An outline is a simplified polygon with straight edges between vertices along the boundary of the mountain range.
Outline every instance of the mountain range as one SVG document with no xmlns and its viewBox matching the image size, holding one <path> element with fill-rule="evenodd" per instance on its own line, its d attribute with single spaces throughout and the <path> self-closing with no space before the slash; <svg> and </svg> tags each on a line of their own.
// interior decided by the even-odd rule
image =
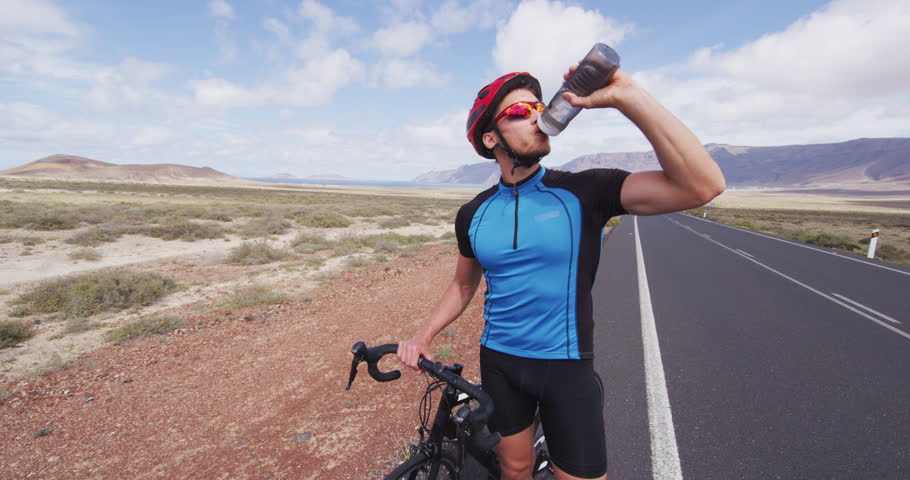
<svg viewBox="0 0 910 480">
<path fill-rule="evenodd" d="M 910 138 L 864 138 L 840 143 L 761 147 L 709 144 L 705 147 L 724 172 L 729 187 L 773 187 L 842 184 L 867 184 L 873 182 L 910 183 Z M 634 172 L 660 168 L 655 152 L 599 153 L 578 157 L 553 169 L 575 172 L 592 168 L 618 168 Z M 429 172 L 414 179 L 418 182 L 429 182 L 489 185 L 499 181 L 500 171 L 495 161 L 485 161 L 450 170 Z"/>
<path fill-rule="evenodd" d="M 705 147 L 724 172 L 728 187 L 780 187 L 832 185 L 846 186 L 900 184 L 904 188 L 910 185 L 910 138 L 864 138 L 840 143 L 761 147 L 709 144 Z M 208 167 L 194 167 L 172 164 L 150 164 L 120 165 L 78 156 L 57 154 L 11 169 L 0 171 L 0 175 L 81 180 L 102 180 L 162 183 L 211 183 L 248 182 Z M 618 168 L 634 172 L 661 168 L 655 154 L 651 152 L 599 153 L 578 157 L 553 169 L 576 172 L 592 168 Z M 415 178 L 415 182 L 490 185 L 499 181 L 500 170 L 494 161 L 484 161 L 449 170 L 428 172 Z M 341 180 L 346 178 L 334 175 L 319 175 L 307 179 Z M 289 174 L 278 174 L 274 178 L 289 179 L 296 178 Z"/>
</svg>

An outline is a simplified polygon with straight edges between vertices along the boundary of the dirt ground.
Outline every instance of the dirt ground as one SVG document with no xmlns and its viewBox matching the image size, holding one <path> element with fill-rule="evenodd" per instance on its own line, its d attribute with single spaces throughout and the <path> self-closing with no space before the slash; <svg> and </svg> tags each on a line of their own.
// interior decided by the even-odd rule
<svg viewBox="0 0 910 480">
<path fill-rule="evenodd" d="M 399 257 L 364 268 L 345 268 L 342 257 L 328 258 L 316 271 L 299 261 L 244 267 L 224 265 L 225 252 L 240 242 L 238 238 L 181 242 L 128 235 L 105 247 L 100 262 L 70 261 L 71 247 L 51 233 L 35 233 L 46 238 L 23 255 L 24 246 L 16 242 L 0 244 L 0 302 L 13 298 L 43 279 L 101 268 L 128 268 L 169 275 L 186 288 L 145 309 L 100 315 L 94 319 L 103 328 L 53 339 L 65 322 L 43 316 L 36 337 L 20 347 L 0 351 L 0 478 L 85 478 L 324 479 L 379 478 L 404 457 L 408 441 L 416 439 L 418 403 L 427 384 L 423 376 L 407 371 L 400 381 L 377 384 L 362 370 L 351 390 L 345 391 L 353 343 L 362 340 L 370 346 L 407 339 L 430 312 L 453 274 L 457 249 L 452 245 L 435 245 L 409 257 Z M 465 314 L 434 342 L 452 348 L 447 362 L 463 362 L 467 379 L 478 380 L 477 353 L 482 324 L 482 287 Z M 176 314 L 188 321 L 187 327 L 169 334 L 112 345 L 100 340 L 104 330 L 148 314 Z M 806 208 L 839 209 L 852 201 L 839 197 L 775 195 L 729 192 L 717 200 L 722 206 L 773 208 L 799 201 Z M 289 297 L 284 303 L 240 309 L 225 307 L 223 301 L 239 285 L 266 284 Z M 438 235 L 451 230 L 451 224 L 403 227 L 396 233 Z M 376 225 L 352 225 L 357 234 L 371 234 Z M 271 240 L 278 245 L 288 242 L 296 232 Z M 390 358 L 384 369 L 398 368 Z"/>
<path fill-rule="evenodd" d="M 426 384 L 422 376 L 408 372 L 400 381 L 379 385 L 362 372 L 350 391 L 344 391 L 351 359 L 350 346 L 360 339 L 371 345 L 398 341 L 409 336 L 430 311 L 453 273 L 456 247 L 435 246 L 413 257 L 345 272 L 341 277 L 327 282 L 311 300 L 232 311 L 226 309 L 202 311 L 186 305 L 175 309 L 191 320 L 191 327 L 165 336 L 128 342 L 120 346 L 107 346 L 82 355 L 74 366 L 50 374 L 6 382 L 11 395 L 0 404 L 0 478 L 381 478 L 380 473 L 401 459 L 408 439 L 416 436 L 417 404 Z M 466 377 L 476 379 L 477 344 L 482 324 L 482 298 L 479 294 L 462 318 L 434 343 L 452 345 L 450 361 L 466 363 Z M 393 358 L 386 368 L 396 368 Z"/>
</svg>

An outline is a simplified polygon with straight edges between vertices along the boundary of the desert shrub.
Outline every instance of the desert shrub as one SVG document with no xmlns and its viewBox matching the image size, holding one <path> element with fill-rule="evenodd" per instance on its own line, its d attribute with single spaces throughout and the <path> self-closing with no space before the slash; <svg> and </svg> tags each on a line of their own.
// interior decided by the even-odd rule
<svg viewBox="0 0 910 480">
<path fill-rule="evenodd" d="M 36 230 L 48 231 L 57 230 L 65 230 L 74 228 L 79 224 L 72 218 L 54 214 L 42 215 L 33 220 L 32 222 L 25 225 L 25 228 Z"/>
<path fill-rule="evenodd" d="M 67 320 L 63 329 L 62 334 L 65 335 L 76 334 L 96 329 L 99 326 L 87 318 L 72 318 Z"/>
<path fill-rule="evenodd" d="M 15 241 L 15 237 L 7 235 L 0 235 L 0 244 L 10 243 L 14 241 Z"/>
<path fill-rule="evenodd" d="M 134 229 L 122 224 L 105 224 L 89 228 L 80 232 L 75 233 L 64 240 L 67 243 L 83 246 L 96 246 L 108 242 L 113 242 L 119 239 L 123 234 L 131 233 Z"/>
<path fill-rule="evenodd" d="M 105 335 L 105 340 L 118 345 L 127 340 L 159 334 L 164 334 L 183 327 L 186 323 L 183 318 L 173 315 L 161 316 L 142 318 L 125 325 L 112 330 Z"/>
<path fill-rule="evenodd" d="M 25 317 L 31 315 L 31 311 L 27 306 L 23 305 L 16 305 L 8 314 L 10 317 L 17 318 Z"/>
<path fill-rule="evenodd" d="M 395 233 L 382 233 L 384 234 L 373 235 L 362 237 L 360 241 L 366 246 L 377 250 L 379 245 L 391 242 L 396 243 L 402 246 L 422 244 L 434 241 L 435 237 L 428 235 L 403 235 Z"/>
<path fill-rule="evenodd" d="M 343 215 L 333 212 L 320 211 L 304 214 L 306 215 L 295 217 L 300 225 L 304 226 L 320 228 L 342 228 L 350 226 L 351 223 L 349 219 Z"/>
<path fill-rule="evenodd" d="M 11 303 L 28 308 L 31 313 L 44 313 L 61 312 L 67 317 L 83 317 L 110 310 L 120 310 L 132 307 L 149 305 L 158 299 L 177 290 L 177 284 L 170 278 L 152 273 L 110 272 L 98 272 L 89 274 L 64 278 L 43 283 L 32 291 L 18 297 Z"/>
<path fill-rule="evenodd" d="M 0 348 L 6 348 L 14 346 L 30 338 L 33 334 L 32 327 L 30 323 L 26 321 L 16 320 L 5 320 L 0 322 Z"/>
<path fill-rule="evenodd" d="M 281 218 L 273 217 L 264 218 L 253 220 L 238 228 L 238 233 L 244 238 L 265 237 L 271 235 L 280 235 L 286 233 L 292 225 L 289 221 Z"/>
<path fill-rule="evenodd" d="M 612 217 L 606 224 L 607 227 L 615 227 L 620 226 L 622 222 L 621 217 L 617 216 L 618 217 Z"/>
<path fill-rule="evenodd" d="M 374 250 L 378 252 L 390 253 L 394 253 L 398 251 L 401 245 L 396 240 L 392 239 L 380 239 L 373 243 Z"/>
<path fill-rule="evenodd" d="M 271 247 L 267 242 L 245 242 L 240 245 L 230 250 L 226 258 L 225 263 L 235 265 L 256 265 L 265 264 L 286 259 L 293 257 L 293 253 L 288 249 Z"/>
<path fill-rule="evenodd" d="M 803 242 L 824 247 L 844 250 L 852 252 L 861 252 L 864 250 L 862 246 L 848 239 L 829 233 L 822 233 L 820 234 L 809 234 L 801 235 L 797 238 Z"/>
<path fill-rule="evenodd" d="M 390 229 L 408 226 L 412 223 L 404 217 L 400 216 L 397 216 L 386 219 L 379 222 L 379 226 L 383 228 Z"/>
<path fill-rule="evenodd" d="M 250 285 L 236 288 L 232 296 L 227 299 L 225 303 L 235 308 L 239 308 L 257 305 L 281 303 L 287 301 L 287 297 L 282 294 L 276 293 L 272 288 L 261 285 Z"/>
<path fill-rule="evenodd" d="M 146 235 L 167 240 L 174 240 L 179 239 L 185 241 L 193 241 L 199 239 L 206 239 L 221 238 L 223 235 L 223 229 L 219 225 L 210 223 L 199 223 L 182 220 L 168 222 L 157 226 L 147 227 L 141 231 Z"/>
<path fill-rule="evenodd" d="M 70 259 L 76 261 L 80 260 L 91 261 L 97 261 L 101 259 L 102 255 L 96 250 L 87 248 L 83 248 L 73 252 L 69 256 Z"/>
<path fill-rule="evenodd" d="M 291 247 L 299 253 L 308 254 L 328 249 L 332 243 L 322 236 L 306 233 L 299 233 L 291 242 Z"/>
<path fill-rule="evenodd" d="M 875 255 L 875 257 L 885 261 L 904 262 L 910 258 L 910 253 L 898 247 L 886 243 L 877 245 Z"/>
<path fill-rule="evenodd" d="M 345 262 L 348 267 L 352 267 L 357 268 L 368 266 L 372 263 L 369 257 L 364 255 L 355 255 L 348 258 Z"/>
<path fill-rule="evenodd" d="M 323 258 L 316 257 L 307 259 L 305 263 L 308 267 L 313 268 L 319 268 L 321 267 L 325 264 L 325 260 Z"/>
<path fill-rule="evenodd" d="M 412 257 L 416 255 L 423 250 L 424 250 L 425 246 L 421 244 L 411 244 L 413 245 L 408 245 L 402 249 L 398 254 L 402 257 Z"/>
<path fill-rule="evenodd" d="M 446 244 L 452 245 L 457 244 L 457 238 L 455 232 L 449 231 L 439 235 L 438 240 Z"/>
</svg>

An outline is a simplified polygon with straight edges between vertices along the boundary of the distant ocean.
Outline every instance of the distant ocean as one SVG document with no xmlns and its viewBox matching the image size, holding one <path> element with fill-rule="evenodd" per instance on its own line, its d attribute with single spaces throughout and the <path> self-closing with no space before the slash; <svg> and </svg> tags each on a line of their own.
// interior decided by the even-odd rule
<svg viewBox="0 0 910 480">
<path fill-rule="evenodd" d="M 310 184 L 317 185 L 356 186 L 381 187 L 412 188 L 455 188 L 478 189 L 484 189 L 490 187 L 485 185 L 465 184 L 435 183 L 427 183 L 407 181 L 375 181 L 353 180 L 307 179 L 284 179 L 262 178 L 244 178 L 248 180 L 272 183 Z"/>
</svg>

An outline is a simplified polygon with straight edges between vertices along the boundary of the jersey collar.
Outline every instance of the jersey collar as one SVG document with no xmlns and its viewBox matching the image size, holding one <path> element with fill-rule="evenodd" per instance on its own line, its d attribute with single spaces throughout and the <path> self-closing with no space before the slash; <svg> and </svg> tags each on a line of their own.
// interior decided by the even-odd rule
<svg viewBox="0 0 910 480">
<path fill-rule="evenodd" d="M 519 191 L 530 188 L 540 182 L 542 179 L 546 170 L 544 166 L 540 165 L 537 172 L 517 183 L 517 185 L 505 182 L 501 178 L 498 185 L 500 191 L 512 191 L 516 186 Z"/>
</svg>

